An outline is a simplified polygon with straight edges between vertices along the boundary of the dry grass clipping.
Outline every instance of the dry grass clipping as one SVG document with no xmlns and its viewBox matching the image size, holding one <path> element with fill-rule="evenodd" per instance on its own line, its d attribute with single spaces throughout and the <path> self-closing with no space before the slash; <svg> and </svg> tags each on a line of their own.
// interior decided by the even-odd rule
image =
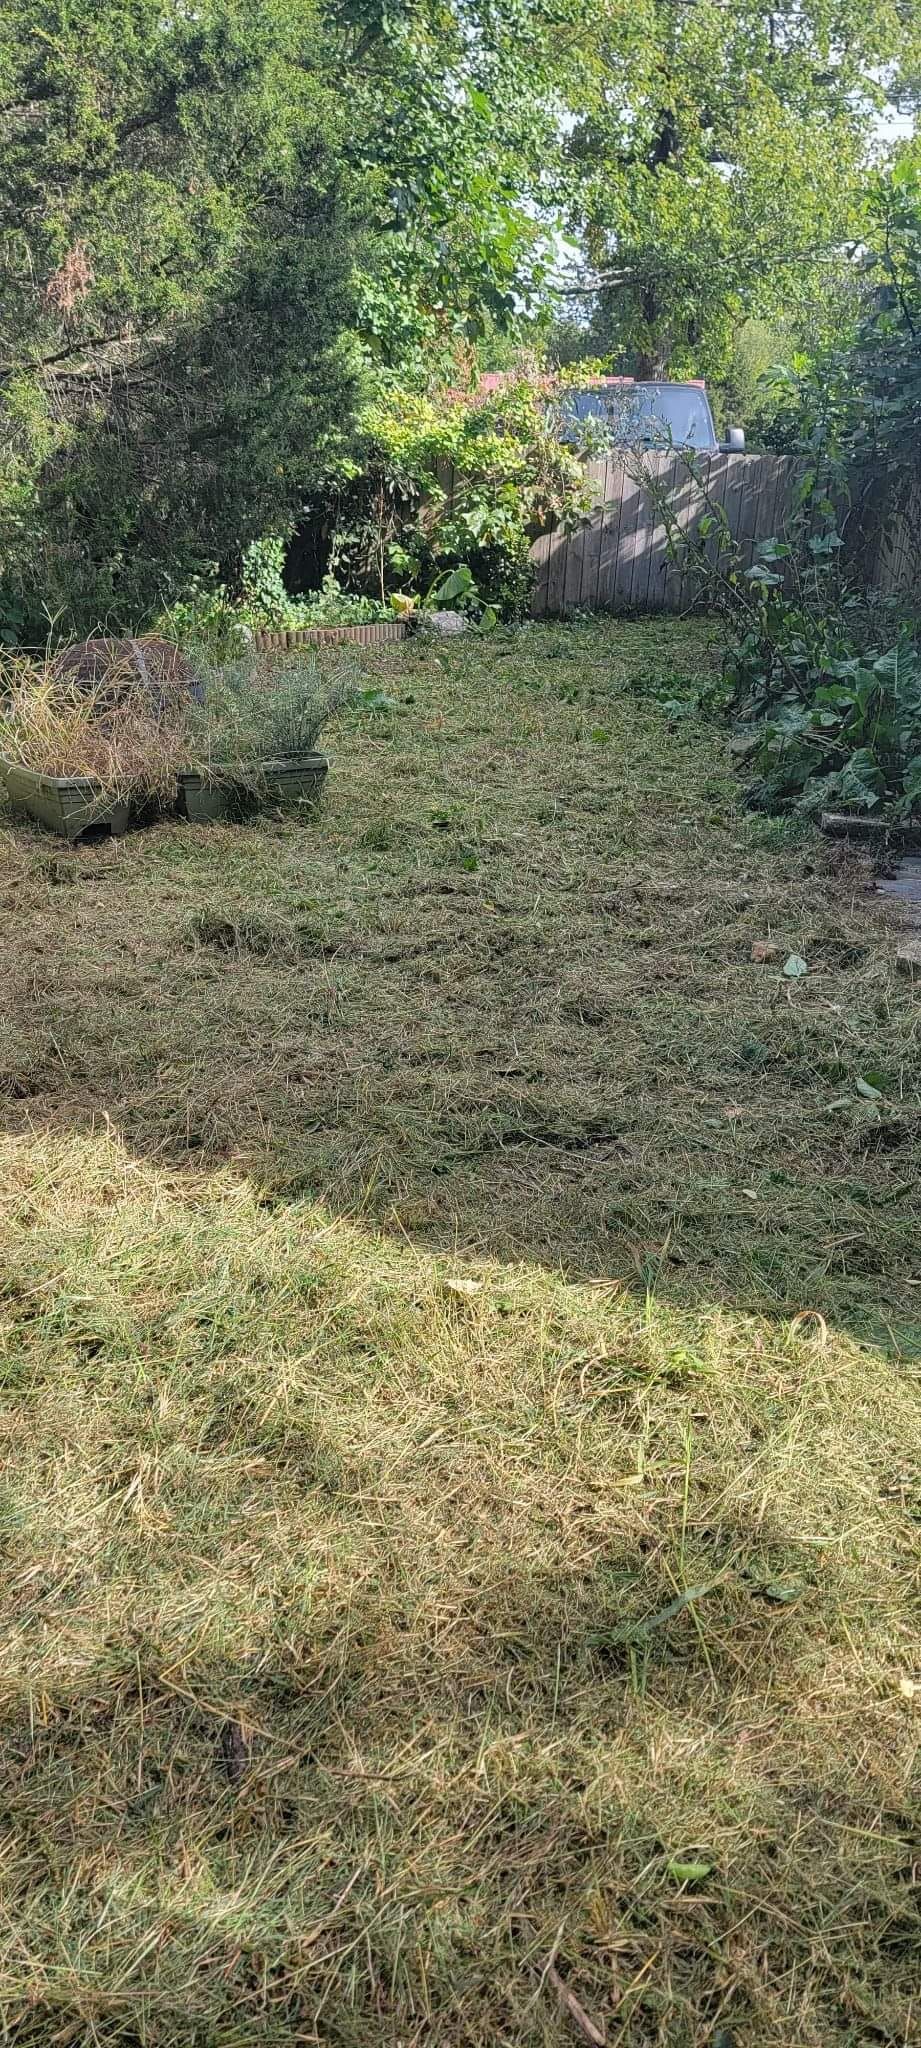
<svg viewBox="0 0 921 2048">
<path fill-rule="evenodd" d="M 917 1376 L 917 1000 L 892 975 L 892 931 L 862 892 L 867 876 L 809 839 L 741 819 L 716 732 L 666 716 L 631 685 L 652 666 L 681 678 L 707 659 L 701 634 L 646 626 L 529 634 L 483 647 L 401 653 L 379 669 L 403 710 L 356 723 L 342 740 L 326 814 L 310 827 L 162 828 L 100 856 L 5 834 L 5 1136 L 0 1164 L 0 1361 L 3 1378 L 0 2014 L 16 2047 L 271 2048 L 320 2041 L 336 2048 L 559 2048 L 598 2036 L 611 2048 L 903 2048 L 917 2036 L 920 1427 Z M 813 970 L 795 989 L 750 960 L 752 938 L 779 935 Z M 885 1083 L 875 1103 L 853 1086 L 868 1071 Z"/>
</svg>

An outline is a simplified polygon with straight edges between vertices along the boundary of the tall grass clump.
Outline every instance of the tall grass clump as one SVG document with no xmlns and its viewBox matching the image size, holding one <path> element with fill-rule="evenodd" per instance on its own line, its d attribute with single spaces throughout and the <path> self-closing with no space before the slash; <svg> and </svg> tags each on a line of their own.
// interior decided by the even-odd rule
<svg viewBox="0 0 921 2048">
<path fill-rule="evenodd" d="M 92 655 L 76 661 L 77 649 L 40 657 L 8 656 L 0 669 L 0 754 L 39 775 L 91 780 L 104 801 L 130 801 L 133 807 L 168 806 L 175 800 L 180 772 L 192 768 L 214 781 L 258 789 L 262 763 L 312 753 L 324 724 L 356 695 L 356 670 L 346 665 L 329 678 L 311 653 L 282 663 L 251 649 L 226 664 L 210 663 L 202 656 L 188 663 L 144 665 L 144 642 L 85 642 Z"/>
<path fill-rule="evenodd" d="M 154 685 L 139 676 L 136 655 L 113 648 L 110 661 L 81 669 L 50 653 L 40 658 L 8 655 L 0 668 L 0 704 L 2 708 L 0 752 L 18 765 L 44 776 L 92 780 L 106 801 L 166 802 L 172 799 L 187 747 L 186 718 L 190 691 L 183 675 L 161 674 Z"/>
<path fill-rule="evenodd" d="M 220 664 L 198 663 L 204 686 L 203 703 L 188 706 L 188 762 L 209 779 L 244 786 L 258 779 L 260 764 L 312 754 L 323 728 L 335 714 L 355 699 L 358 686 L 358 666 L 345 660 L 331 677 L 312 650 L 301 651 L 282 662 L 275 656 L 248 649 L 234 660 Z"/>
</svg>

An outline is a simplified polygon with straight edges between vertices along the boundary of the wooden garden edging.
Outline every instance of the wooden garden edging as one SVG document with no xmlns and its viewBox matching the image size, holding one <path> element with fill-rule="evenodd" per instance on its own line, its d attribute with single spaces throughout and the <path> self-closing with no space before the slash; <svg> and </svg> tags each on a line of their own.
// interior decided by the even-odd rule
<svg viewBox="0 0 921 2048">
<path fill-rule="evenodd" d="M 394 620 L 352 625 L 307 627 L 285 630 L 258 630 L 253 633 L 252 644 L 258 651 L 278 651 L 313 645 L 347 642 L 369 645 L 390 643 L 402 640 L 408 630 L 406 620 Z"/>
</svg>

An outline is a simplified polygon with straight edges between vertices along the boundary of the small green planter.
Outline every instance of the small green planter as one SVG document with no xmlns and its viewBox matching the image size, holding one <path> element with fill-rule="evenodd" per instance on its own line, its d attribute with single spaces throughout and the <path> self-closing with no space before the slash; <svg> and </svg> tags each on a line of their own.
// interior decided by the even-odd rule
<svg viewBox="0 0 921 2048">
<path fill-rule="evenodd" d="M 212 776 L 206 777 L 194 769 L 180 773 L 178 809 L 189 821 L 199 823 L 238 819 L 267 806 L 279 805 L 289 808 L 313 807 L 321 793 L 328 771 L 328 758 L 317 753 L 254 763 L 250 772 L 235 780 L 230 769 L 216 764 Z"/>
<path fill-rule="evenodd" d="M 14 816 L 30 816 L 73 843 L 89 830 L 108 830 L 114 837 L 124 834 L 131 820 L 131 808 L 127 802 L 110 800 L 92 779 L 56 777 L 43 775 L 0 757 L 0 782 L 7 790 Z"/>
</svg>

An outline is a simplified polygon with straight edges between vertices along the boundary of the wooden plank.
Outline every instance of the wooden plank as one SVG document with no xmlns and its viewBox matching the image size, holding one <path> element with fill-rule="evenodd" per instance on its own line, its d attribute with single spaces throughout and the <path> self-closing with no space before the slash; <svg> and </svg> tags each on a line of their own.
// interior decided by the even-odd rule
<svg viewBox="0 0 921 2048">
<path fill-rule="evenodd" d="M 583 537 L 582 558 L 582 577 L 578 602 L 583 609 L 596 609 L 598 604 L 599 571 L 607 489 L 608 461 L 601 459 L 589 465 L 589 479 L 592 485 L 594 502 L 591 522 Z"/>
<path fill-rule="evenodd" d="M 796 492 L 801 473 L 800 465 L 790 457 L 781 457 L 775 505 L 775 529 L 786 544 L 793 544 L 793 527 Z M 784 589 L 787 595 L 792 594 L 795 578 L 795 566 L 791 559 L 784 567 Z"/>
<path fill-rule="evenodd" d="M 665 611 L 665 585 L 669 566 L 668 547 L 668 529 L 661 507 L 662 493 L 672 502 L 679 492 L 686 467 L 679 455 L 669 454 L 657 457 L 651 476 L 655 491 L 655 498 L 650 500 L 651 518 L 648 551 L 648 577 L 646 595 L 646 610 L 652 612 Z"/>
<path fill-rule="evenodd" d="M 757 453 L 736 459 L 743 467 L 739 535 L 738 541 L 740 564 L 743 573 L 753 566 L 755 544 L 761 538 L 759 520 L 765 477 L 765 466 L 767 458 Z"/>
<path fill-rule="evenodd" d="M 640 612 L 675 611 L 688 607 L 700 593 L 699 577 L 669 559 L 666 527 L 657 514 L 633 458 L 613 455 L 591 467 L 597 503 L 585 528 L 567 537 L 556 528 L 538 538 L 531 550 L 536 569 L 533 616 L 542 617 L 580 607 Z M 712 511 L 724 507 L 729 531 L 736 543 L 742 574 L 753 565 L 759 544 L 772 536 L 803 547 L 811 533 L 824 529 L 826 515 L 817 509 L 824 483 L 818 478 L 812 498 L 800 507 L 798 495 L 804 468 L 799 458 L 774 455 L 730 457 L 720 454 L 698 458 L 699 485 L 681 456 L 650 454 L 645 459 L 646 472 L 656 485 L 670 491 L 680 531 L 693 534 L 709 500 Z M 853 548 L 853 566 L 879 595 L 899 595 L 914 586 L 920 573 L 916 506 L 887 517 L 885 498 L 878 490 L 868 492 L 863 529 Z M 716 556 L 716 532 L 704 549 L 711 564 Z M 789 589 L 795 580 L 789 567 L 784 578 Z"/>
<path fill-rule="evenodd" d="M 535 566 L 535 580 L 532 593 L 531 612 L 532 617 L 543 617 L 547 614 L 551 539 L 551 530 L 549 529 L 537 537 L 530 550 L 530 557 Z"/>
<path fill-rule="evenodd" d="M 741 533 L 743 519 L 745 482 L 743 466 L 747 459 L 743 456 L 728 456 L 724 508 L 730 533 L 734 542 L 738 545 Z"/>
<path fill-rule="evenodd" d="M 561 600 L 561 609 L 565 614 L 579 607 L 581 586 L 585 532 L 584 527 L 577 527 L 570 530 L 565 540 L 565 564 Z"/>
<path fill-rule="evenodd" d="M 661 465 L 658 453 L 646 452 L 637 463 L 642 491 L 642 518 L 637 528 L 637 546 L 634 556 L 634 564 L 630 598 L 630 610 L 644 615 L 649 610 L 649 578 L 651 550 L 655 521 L 653 501 L 647 486 L 646 479 L 658 480 Z"/>
<path fill-rule="evenodd" d="M 701 467 L 701 482 L 695 514 L 695 531 L 704 515 L 714 519 L 713 529 L 703 542 L 703 556 L 711 571 L 716 568 L 720 547 L 719 515 L 724 508 L 725 491 L 731 458 L 718 452 L 702 459 Z M 688 570 L 682 579 L 681 608 L 688 609 L 699 601 L 706 586 L 706 572 L 703 567 Z"/>
<path fill-rule="evenodd" d="M 764 537 L 772 536 L 782 542 L 785 537 L 787 482 L 787 461 L 783 456 L 775 455 L 771 457 L 771 464 L 768 497 L 763 511 Z"/>
<path fill-rule="evenodd" d="M 643 469 L 648 482 L 646 493 L 646 523 L 643 576 L 635 589 L 634 608 L 643 612 L 655 612 L 661 608 L 661 591 L 655 586 L 660 563 L 664 559 L 665 537 L 664 523 L 660 518 L 658 510 L 658 493 L 668 486 L 672 461 L 671 455 L 656 451 L 644 457 Z"/>
<path fill-rule="evenodd" d="M 580 607 L 583 601 L 583 585 L 586 553 L 591 538 L 591 527 L 587 525 L 575 528 L 568 537 L 562 604 L 565 611 L 571 611 Z M 605 465 L 596 459 L 588 462 L 585 471 L 586 483 L 592 497 L 599 493 Z"/>
<path fill-rule="evenodd" d="M 605 505 L 601 528 L 600 551 L 597 569 L 595 602 L 598 609 L 613 609 L 614 586 L 623 501 L 624 473 L 623 463 L 609 457 L 605 469 Z"/>
<path fill-rule="evenodd" d="M 707 510 L 706 495 L 709 488 L 712 456 L 698 452 L 693 458 L 693 472 L 689 474 L 686 501 L 681 520 L 682 529 L 690 545 L 699 539 L 697 531 L 700 520 Z M 672 607 L 677 611 L 683 611 L 693 606 L 700 588 L 700 573 L 686 553 L 682 559 L 676 592 L 671 596 Z"/>
<path fill-rule="evenodd" d="M 555 523 L 550 538 L 547 590 L 547 613 L 552 616 L 558 616 L 563 610 L 567 568 L 568 538 Z"/>
<path fill-rule="evenodd" d="M 607 479 L 608 500 L 616 509 L 606 516 L 599 573 L 599 606 L 610 613 L 619 610 L 618 580 L 618 567 L 625 530 L 628 501 L 625 495 L 628 488 L 624 464 L 620 456 L 613 453 L 609 456 Z"/>
<path fill-rule="evenodd" d="M 645 612 L 648 587 L 649 551 L 651 528 L 651 508 L 644 481 L 647 458 L 643 458 L 642 462 L 637 462 L 635 472 L 637 497 L 632 550 L 629 564 L 630 576 L 625 603 L 629 612 Z"/>
<path fill-rule="evenodd" d="M 759 541 L 780 537 L 780 520 L 786 471 L 784 457 L 773 454 L 764 457 L 765 475 L 759 522 L 761 529 L 758 536 Z"/>
<path fill-rule="evenodd" d="M 678 457 L 679 475 L 674 491 L 673 502 L 676 530 L 674 540 L 677 553 L 675 559 L 668 558 L 664 582 L 663 607 L 669 614 L 682 611 L 685 578 L 684 555 L 685 544 L 692 535 L 702 511 L 702 495 L 696 472 L 701 463 L 706 464 L 706 458 L 698 455 L 689 460 Z"/>
<path fill-rule="evenodd" d="M 622 613 L 630 608 L 635 556 L 638 543 L 638 525 L 644 517 L 644 496 L 636 477 L 625 462 L 622 466 L 622 502 L 617 553 L 614 569 L 612 597 L 612 609 Z"/>
</svg>

